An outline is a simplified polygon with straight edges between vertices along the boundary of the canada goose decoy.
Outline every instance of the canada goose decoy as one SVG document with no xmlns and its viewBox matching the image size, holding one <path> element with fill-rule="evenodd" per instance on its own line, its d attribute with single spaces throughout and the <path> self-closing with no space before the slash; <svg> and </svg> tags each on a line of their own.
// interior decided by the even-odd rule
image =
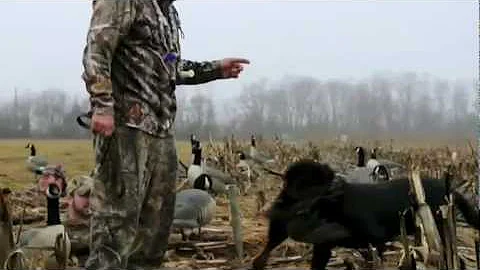
<svg viewBox="0 0 480 270">
<path fill-rule="evenodd" d="M 255 135 L 252 134 L 251 137 L 251 142 L 249 152 L 249 158 L 256 162 L 260 164 L 271 163 L 275 162 L 275 159 L 270 157 L 263 153 L 259 151 L 258 150 L 256 147 L 256 139 Z"/>
<path fill-rule="evenodd" d="M 30 149 L 30 154 L 26 161 L 26 165 L 29 170 L 34 173 L 38 175 L 41 174 L 48 164 L 48 160 L 44 157 L 40 156 L 37 156 L 36 149 L 33 143 L 28 143 L 25 147 L 26 149 Z"/>
<path fill-rule="evenodd" d="M 61 177 L 63 181 L 63 188 L 54 183 L 50 183 L 45 189 L 45 193 L 47 198 L 47 224 L 43 227 L 37 227 L 31 228 L 25 231 L 20 235 L 19 244 L 20 247 L 33 248 L 50 248 L 54 250 L 55 258 L 60 267 L 63 269 L 67 262 L 71 251 L 71 244 L 70 239 L 65 227 L 61 222 L 60 215 L 60 198 L 66 195 L 65 188 L 66 190 L 67 185 L 65 178 L 64 172 L 61 166 L 54 167 L 50 166 L 46 168 L 44 174 L 48 173 L 57 177 Z"/>
<path fill-rule="evenodd" d="M 376 147 L 371 149 L 370 158 L 367 163 L 366 167 L 373 171 L 377 166 L 381 165 L 385 166 L 382 168 L 387 170 L 389 175 L 389 180 L 393 175 L 397 176 L 403 173 L 406 173 L 406 167 L 403 165 L 393 161 L 385 159 L 377 159 L 377 149 Z"/>
<path fill-rule="evenodd" d="M 353 170 L 349 171 L 343 175 L 342 176 L 347 182 L 362 183 L 373 183 L 374 181 L 372 171 L 373 173 L 373 169 L 370 169 L 366 167 L 365 162 L 365 152 L 363 148 L 359 146 L 355 148 L 355 149 L 357 156 L 357 162 L 356 166 Z"/>
<path fill-rule="evenodd" d="M 251 169 L 251 165 L 247 162 L 246 157 L 244 153 L 240 151 L 238 154 L 239 158 L 239 162 L 236 164 L 236 168 L 238 169 L 240 173 L 244 174 L 249 178 L 247 179 L 251 179 L 252 174 Z"/>
<path fill-rule="evenodd" d="M 197 138 L 194 134 L 192 134 L 190 135 L 191 149 L 191 158 L 190 163 L 193 163 L 194 155 L 194 149 L 199 142 Z"/>
<path fill-rule="evenodd" d="M 201 175 L 203 171 L 202 156 L 201 154 L 202 150 L 199 142 L 194 142 L 196 143 L 192 143 L 192 161 L 187 170 L 187 178 L 191 185 L 195 179 L 200 175 Z"/>
<path fill-rule="evenodd" d="M 378 162 L 376 154 L 377 148 L 375 147 L 371 149 L 370 155 L 370 159 L 367 161 L 366 166 L 367 167 L 373 170 L 376 166 L 380 165 L 379 160 Z"/>
<path fill-rule="evenodd" d="M 375 167 L 372 172 L 372 178 L 375 183 L 387 182 L 390 181 L 390 175 L 387 168 L 384 165 L 380 164 Z"/>
<path fill-rule="evenodd" d="M 197 229 L 200 237 L 202 227 L 210 223 L 214 219 L 216 208 L 216 202 L 208 192 L 198 189 L 186 189 L 176 193 L 176 199 L 173 222 L 172 224 L 173 228 L 180 230 L 182 236 L 182 240 L 186 241 L 188 238 L 185 232 L 186 229 L 189 230 Z"/>
<path fill-rule="evenodd" d="M 203 174 L 207 174 L 212 180 L 214 182 L 213 191 L 217 193 L 221 193 L 224 191 L 223 188 L 217 189 L 217 187 L 221 187 L 230 184 L 237 184 L 237 181 L 231 176 L 217 169 L 205 165 L 202 161 L 202 150 L 201 145 L 198 141 L 194 150 L 194 162 L 189 166 L 188 173 L 188 180 L 191 186 L 193 186 L 198 177 Z"/>
<path fill-rule="evenodd" d="M 246 193 L 251 187 L 252 185 L 252 177 L 253 171 L 252 173 L 253 168 L 253 164 L 249 164 L 249 163 L 246 159 L 246 158 L 245 154 L 241 151 L 237 153 L 239 157 L 239 161 L 235 166 L 238 171 L 240 174 L 245 176 L 244 180 L 246 181 L 245 186 L 244 188 Z"/>
<path fill-rule="evenodd" d="M 203 173 L 197 177 L 193 182 L 192 186 L 194 187 L 192 188 L 203 190 L 208 192 L 214 195 L 225 194 L 226 194 L 227 190 L 227 186 L 231 184 L 237 184 L 235 183 L 228 183 L 224 182 L 222 178 L 218 177 L 213 177 L 207 173 Z"/>
</svg>

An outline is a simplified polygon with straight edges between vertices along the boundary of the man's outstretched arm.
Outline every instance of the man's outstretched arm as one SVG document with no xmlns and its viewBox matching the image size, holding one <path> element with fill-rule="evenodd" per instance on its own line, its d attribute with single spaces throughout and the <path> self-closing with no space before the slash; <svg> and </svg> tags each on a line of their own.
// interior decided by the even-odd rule
<svg viewBox="0 0 480 270">
<path fill-rule="evenodd" d="M 215 80 L 220 79 L 223 77 L 220 60 L 198 62 L 189 60 L 181 59 L 179 66 L 179 72 L 177 76 L 177 85 L 192 85 L 206 83 Z M 185 72 L 192 72 L 193 76 L 181 76 Z"/>
<path fill-rule="evenodd" d="M 240 58 L 226 58 L 221 60 L 207 61 L 199 62 L 181 59 L 180 61 L 179 68 L 180 71 L 177 76 L 177 85 L 192 85 L 206 83 L 215 80 L 219 79 L 238 78 L 239 74 L 243 69 L 242 64 L 247 64 L 251 63 L 246 59 Z M 187 73 L 192 72 L 193 76 L 183 75 L 181 73 Z"/>
</svg>

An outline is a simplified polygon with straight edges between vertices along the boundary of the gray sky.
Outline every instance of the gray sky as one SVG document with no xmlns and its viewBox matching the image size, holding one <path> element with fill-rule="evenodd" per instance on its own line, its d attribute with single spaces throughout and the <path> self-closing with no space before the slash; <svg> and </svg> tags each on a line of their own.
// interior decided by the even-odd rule
<svg viewBox="0 0 480 270">
<path fill-rule="evenodd" d="M 219 99 L 234 93 L 244 85 L 262 78 L 279 81 L 284 75 L 291 74 L 316 77 L 320 79 L 339 78 L 363 78 L 379 71 L 406 71 L 425 72 L 448 79 L 460 78 L 473 80 L 478 77 L 478 4 L 474 1 L 263 1 L 231 1 L 179 0 L 175 3 L 179 11 L 186 37 L 183 41 L 183 54 L 185 58 L 196 60 L 208 60 L 231 56 L 248 57 L 252 63 L 246 70 L 241 79 L 210 83 L 205 85 L 180 89 L 190 93 L 196 89 L 207 89 Z M 36 89 L 51 87 L 63 88 L 73 93 L 85 95 L 84 85 L 80 78 L 82 71 L 81 58 L 91 11 L 91 1 L 4 1 L 0 2 L 0 91 L 10 96 L 14 87 Z"/>
</svg>

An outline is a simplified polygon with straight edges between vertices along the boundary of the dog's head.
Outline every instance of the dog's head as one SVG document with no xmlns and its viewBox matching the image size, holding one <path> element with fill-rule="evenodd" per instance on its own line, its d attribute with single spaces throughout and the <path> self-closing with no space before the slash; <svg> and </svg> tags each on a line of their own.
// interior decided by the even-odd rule
<svg viewBox="0 0 480 270">
<path fill-rule="evenodd" d="M 307 196 L 325 194 L 333 183 L 335 174 L 329 165 L 316 162 L 312 160 L 307 160 L 305 159 L 292 163 L 288 168 L 284 175 L 284 189 L 287 195 L 295 199 L 303 199 Z"/>
</svg>

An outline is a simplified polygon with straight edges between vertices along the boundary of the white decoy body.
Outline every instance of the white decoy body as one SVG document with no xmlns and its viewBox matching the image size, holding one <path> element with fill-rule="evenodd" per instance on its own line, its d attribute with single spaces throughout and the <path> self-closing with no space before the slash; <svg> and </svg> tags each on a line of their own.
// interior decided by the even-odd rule
<svg viewBox="0 0 480 270">
<path fill-rule="evenodd" d="M 201 228 L 211 222 L 215 215 L 216 207 L 216 203 L 213 197 L 206 191 L 198 189 L 186 189 L 176 193 L 176 199 L 173 222 L 172 224 L 173 228 L 180 230 L 182 235 L 182 240 L 187 240 L 185 230 L 189 230 L 198 229 L 200 235 L 201 231 Z"/>
</svg>

